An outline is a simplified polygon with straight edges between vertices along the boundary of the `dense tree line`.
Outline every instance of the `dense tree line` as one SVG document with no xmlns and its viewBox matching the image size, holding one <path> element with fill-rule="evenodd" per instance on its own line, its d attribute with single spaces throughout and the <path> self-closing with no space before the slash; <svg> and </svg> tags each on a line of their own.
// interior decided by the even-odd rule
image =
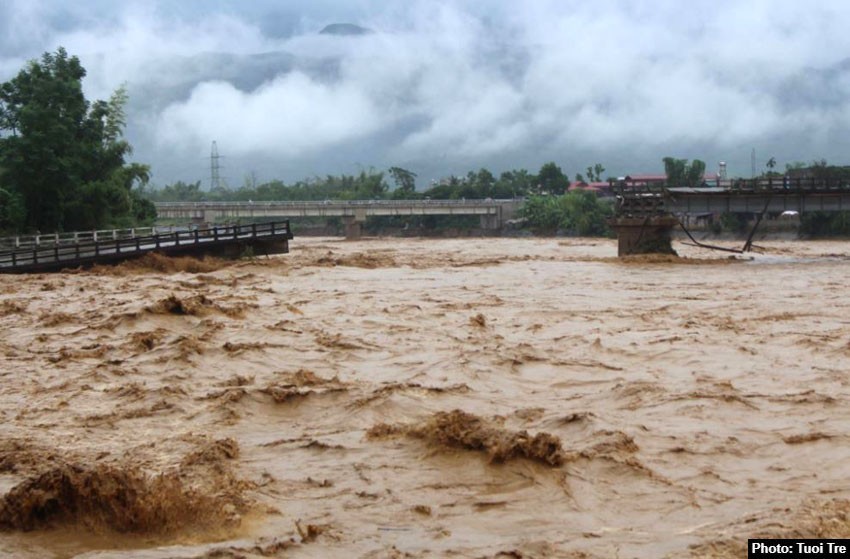
<svg viewBox="0 0 850 559">
<path fill-rule="evenodd" d="M 330 199 L 340 200 L 363 199 L 383 199 L 390 196 L 389 187 L 382 172 L 364 171 L 357 175 L 329 175 L 323 178 L 304 180 L 288 185 L 279 180 L 258 184 L 248 181 L 242 187 L 234 189 L 222 188 L 207 190 L 202 189 L 201 182 L 187 183 L 180 181 L 160 189 L 144 189 L 144 195 L 152 201 L 270 201 L 274 200 L 281 201 L 300 200 L 311 201 Z"/>
<path fill-rule="evenodd" d="M 153 201 L 234 201 L 383 199 L 503 199 L 545 194 L 560 195 L 565 194 L 569 186 L 569 178 L 554 161 L 543 165 L 536 175 L 523 168 L 503 172 L 497 177 L 486 168 L 468 172 L 466 176 L 451 176 L 431 185 L 423 190 L 416 190 L 416 174 L 400 167 L 392 167 L 386 172 L 374 170 L 362 171 L 357 175 L 331 175 L 298 181 L 288 185 L 281 181 L 275 180 L 260 184 L 253 180 L 246 180 L 243 186 L 233 189 L 221 188 L 209 191 L 202 189 L 200 181 L 193 183 L 177 182 L 158 189 L 147 189 L 144 194 Z"/>
<path fill-rule="evenodd" d="M 49 232 L 126 226 L 155 218 L 155 210 L 150 202 L 140 196 L 134 185 L 145 183 L 150 175 L 146 165 L 125 163 L 132 147 L 122 137 L 125 122 L 124 107 L 128 97 L 122 87 L 106 101 L 87 102 L 82 91 L 82 80 L 86 73 L 78 58 L 60 48 L 54 53 L 45 53 L 40 60 L 31 61 L 11 80 L 0 85 L 0 230 L 10 232 L 33 231 Z"/>
</svg>

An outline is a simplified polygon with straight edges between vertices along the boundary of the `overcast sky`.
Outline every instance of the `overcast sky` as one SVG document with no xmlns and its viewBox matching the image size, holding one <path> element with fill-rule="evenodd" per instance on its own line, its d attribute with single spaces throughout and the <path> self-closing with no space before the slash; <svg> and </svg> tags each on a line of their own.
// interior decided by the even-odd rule
<svg viewBox="0 0 850 559">
<path fill-rule="evenodd" d="M 259 181 L 277 178 L 289 181 L 310 176 L 400 165 L 420 174 L 419 187 L 433 179 L 485 166 L 495 173 L 520 166 L 534 171 L 551 159 L 572 175 L 599 161 L 611 175 L 662 171 L 661 157 L 703 158 L 711 171 L 724 159 L 733 175 L 751 175 L 751 150 L 755 148 L 758 173 L 772 156 L 781 164 L 824 158 L 835 164 L 850 164 L 850 2 L 821 0 L 610 1 L 394 1 L 388 0 L 192 1 L 0 0 L 0 80 L 10 79 L 26 61 L 61 46 L 80 58 L 88 73 L 84 83 L 88 98 L 105 98 L 124 82 L 131 96 L 127 136 L 135 148 L 134 159 L 151 164 L 156 185 L 179 180 L 209 182 L 210 144 L 215 139 L 221 156 L 221 174 L 235 187 L 252 174 Z M 374 31 L 357 37 L 318 34 L 329 23 L 353 23 Z"/>
</svg>

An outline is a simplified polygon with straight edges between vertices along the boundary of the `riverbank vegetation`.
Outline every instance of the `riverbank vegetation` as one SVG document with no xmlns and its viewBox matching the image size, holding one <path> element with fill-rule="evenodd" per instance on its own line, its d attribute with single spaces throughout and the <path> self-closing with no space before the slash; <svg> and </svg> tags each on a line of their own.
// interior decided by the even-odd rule
<svg viewBox="0 0 850 559">
<path fill-rule="evenodd" d="M 521 211 L 522 216 L 526 221 L 526 225 L 536 232 L 548 234 L 559 233 L 577 236 L 607 236 L 612 234 L 607 222 L 613 215 L 613 201 L 602 199 L 592 192 L 576 190 L 561 196 L 531 196 L 524 204 Z"/>
<path fill-rule="evenodd" d="M 150 222 L 155 218 L 155 207 L 141 195 L 138 187 L 149 180 L 149 166 L 125 161 L 133 149 L 124 138 L 126 91 L 121 87 L 107 100 L 88 101 L 83 94 L 82 81 L 86 73 L 78 58 L 60 48 L 54 53 L 45 53 L 40 60 L 32 60 L 11 80 L 0 85 L 0 232 L 54 232 L 121 227 Z"/>
</svg>

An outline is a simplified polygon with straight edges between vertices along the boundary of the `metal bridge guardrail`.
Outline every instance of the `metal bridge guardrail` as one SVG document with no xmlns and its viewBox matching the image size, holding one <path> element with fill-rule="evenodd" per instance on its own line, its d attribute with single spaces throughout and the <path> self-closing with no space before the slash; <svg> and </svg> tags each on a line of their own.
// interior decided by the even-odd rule
<svg viewBox="0 0 850 559">
<path fill-rule="evenodd" d="M 48 247 L 56 245 L 70 245 L 86 241 L 115 240 L 147 235 L 168 234 L 172 233 L 178 228 L 171 226 L 163 227 L 144 227 L 124 229 L 101 230 L 30 235 L 24 235 L 8 237 L 0 237 L 0 251 L 4 250 L 23 249 L 39 247 Z"/>
<path fill-rule="evenodd" d="M 273 238 L 292 239 L 292 234 L 288 221 L 244 225 L 220 226 L 202 229 L 181 229 L 173 232 L 123 238 L 90 240 L 69 244 L 56 243 L 51 246 L 38 246 L 0 251 L 0 272 L 14 271 L 41 266 L 55 266 L 66 265 L 70 267 L 101 259 L 134 256 L 161 249 L 177 249 L 206 244 L 211 246 L 220 243 L 254 239 Z"/>
<path fill-rule="evenodd" d="M 784 177 L 762 177 L 753 179 L 727 179 L 712 181 L 708 181 L 697 187 L 689 187 L 685 186 L 671 187 L 661 184 L 631 184 L 624 182 L 616 182 L 612 185 L 616 194 L 627 196 L 638 194 L 661 194 L 669 192 L 677 193 L 698 192 L 702 194 L 742 193 L 754 192 L 761 193 L 765 192 L 786 193 L 825 193 L 850 191 L 850 180 L 842 179 L 796 178 Z"/>
<path fill-rule="evenodd" d="M 850 181 L 842 179 L 823 179 L 811 177 L 805 178 L 775 177 L 762 177 L 754 179 L 740 179 L 729 181 L 725 188 L 732 191 L 783 191 L 812 192 L 846 191 L 850 190 Z"/>
</svg>

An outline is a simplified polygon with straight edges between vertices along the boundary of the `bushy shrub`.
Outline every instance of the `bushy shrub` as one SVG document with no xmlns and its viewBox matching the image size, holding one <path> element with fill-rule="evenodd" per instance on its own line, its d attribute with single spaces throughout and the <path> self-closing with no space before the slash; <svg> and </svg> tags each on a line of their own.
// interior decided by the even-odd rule
<svg viewBox="0 0 850 559">
<path fill-rule="evenodd" d="M 527 226 L 537 231 L 545 233 L 553 233 L 559 230 L 578 236 L 610 236 L 611 232 L 607 220 L 613 216 L 613 204 L 608 200 L 598 198 L 595 193 L 583 191 L 573 191 L 561 196 L 534 196 L 528 199 L 520 210 L 521 216 L 526 219 Z"/>
</svg>

